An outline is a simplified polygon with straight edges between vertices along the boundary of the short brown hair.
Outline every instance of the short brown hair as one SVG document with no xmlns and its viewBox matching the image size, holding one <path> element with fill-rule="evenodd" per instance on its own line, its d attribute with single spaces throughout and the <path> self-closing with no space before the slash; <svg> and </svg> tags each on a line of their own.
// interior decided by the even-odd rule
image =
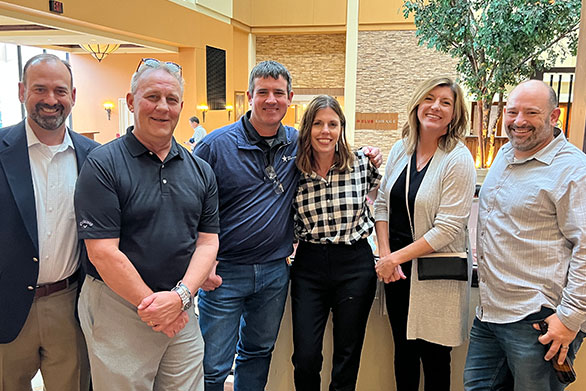
<svg viewBox="0 0 586 391">
<path fill-rule="evenodd" d="M 350 149 L 346 140 L 345 129 L 346 120 L 340 105 L 334 97 L 326 95 L 319 95 L 313 99 L 307 107 L 301 121 L 298 140 L 298 149 L 296 161 L 296 165 L 300 171 L 306 174 L 311 174 L 315 165 L 315 160 L 311 143 L 311 134 L 313 122 L 318 112 L 323 109 L 330 108 L 337 114 L 340 120 L 341 129 L 337 151 L 334 158 L 334 166 L 340 171 L 349 170 L 354 161 L 354 155 Z"/>
</svg>

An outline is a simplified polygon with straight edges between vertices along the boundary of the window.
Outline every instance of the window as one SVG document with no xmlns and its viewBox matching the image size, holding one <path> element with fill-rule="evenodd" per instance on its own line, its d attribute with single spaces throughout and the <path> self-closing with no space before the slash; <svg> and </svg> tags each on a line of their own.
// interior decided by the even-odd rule
<svg viewBox="0 0 586 391">
<path fill-rule="evenodd" d="M 18 83 L 20 79 L 18 58 L 17 45 L 0 43 L 0 84 L 3 88 L 0 88 L 0 127 L 10 126 L 20 122 L 23 118 L 21 110 L 21 105 L 18 98 Z"/>
<path fill-rule="evenodd" d="M 34 56 L 44 52 L 56 55 L 62 59 L 67 59 L 68 55 L 66 52 L 51 50 L 44 50 L 40 48 L 0 43 L 0 84 L 3 88 L 0 88 L 0 127 L 10 126 L 18 123 L 23 120 L 26 114 L 23 105 L 19 102 L 18 89 L 21 73 L 21 69 L 28 60 Z M 68 124 L 71 128 L 71 115 Z"/>
<path fill-rule="evenodd" d="M 207 104 L 210 110 L 224 110 L 226 106 L 226 51 L 212 47 L 206 45 L 206 76 L 207 98 Z"/>
</svg>

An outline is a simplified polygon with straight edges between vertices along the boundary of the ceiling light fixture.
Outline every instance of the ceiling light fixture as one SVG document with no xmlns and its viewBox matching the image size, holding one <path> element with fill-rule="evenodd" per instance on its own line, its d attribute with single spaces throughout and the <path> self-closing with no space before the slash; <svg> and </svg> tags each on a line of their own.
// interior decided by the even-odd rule
<svg viewBox="0 0 586 391">
<path fill-rule="evenodd" d="M 112 53 L 117 50 L 120 46 L 120 44 L 80 44 L 79 46 L 84 50 L 91 54 L 100 63 L 107 55 Z"/>
</svg>

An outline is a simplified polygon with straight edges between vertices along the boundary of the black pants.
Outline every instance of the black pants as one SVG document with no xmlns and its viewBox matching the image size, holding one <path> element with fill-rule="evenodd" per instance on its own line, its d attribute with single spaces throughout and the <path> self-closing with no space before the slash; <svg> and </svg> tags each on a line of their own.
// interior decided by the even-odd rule
<svg viewBox="0 0 586 391">
<path fill-rule="evenodd" d="M 291 289 L 294 349 L 293 358 L 295 388 L 300 391 L 320 390 L 321 384 L 320 373 L 323 359 L 322 354 L 323 337 L 330 310 L 333 314 L 333 337 L 334 341 L 332 374 L 329 390 L 355 390 L 359 364 L 368 317 L 376 289 L 376 279 L 372 251 L 366 240 L 361 240 L 354 245 L 332 244 L 315 244 L 300 242 L 291 271 Z"/>
<path fill-rule="evenodd" d="M 394 341 L 395 349 L 394 366 L 397 391 L 419 391 L 420 365 L 423 365 L 424 381 L 424 391 L 450 391 L 450 376 L 451 348 L 422 340 L 407 340 L 407 319 L 409 307 L 409 302 L 411 267 L 411 262 L 401 265 L 407 279 L 385 284 L 386 304 Z"/>
</svg>

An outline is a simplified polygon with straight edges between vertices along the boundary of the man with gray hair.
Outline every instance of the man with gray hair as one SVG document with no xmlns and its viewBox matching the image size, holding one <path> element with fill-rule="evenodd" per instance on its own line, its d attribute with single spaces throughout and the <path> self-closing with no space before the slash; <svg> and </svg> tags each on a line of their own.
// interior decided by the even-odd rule
<svg viewBox="0 0 586 391">
<path fill-rule="evenodd" d="M 252 109 L 234 123 L 214 131 L 197 144 L 194 153 L 210 164 L 217 178 L 220 210 L 220 246 L 215 267 L 199 293 L 200 322 L 205 342 L 204 364 L 206 391 L 223 391 L 225 380 L 230 372 L 237 352 L 234 387 L 236 391 L 261 391 L 265 389 L 273 349 L 278 333 L 288 289 L 289 275 L 287 260 L 293 249 L 293 225 L 292 200 L 297 190 L 298 172 L 295 163 L 297 148 L 297 130 L 281 123 L 293 98 L 290 72 L 281 64 L 274 61 L 265 61 L 256 65 L 251 72 L 247 94 Z M 382 160 L 379 148 L 369 148 L 365 151 L 379 167 Z"/>
<path fill-rule="evenodd" d="M 510 141 L 499 150 L 480 192 L 477 248 L 480 302 L 472 330 L 464 375 L 464 386 L 467 391 L 506 389 L 541 391 L 563 390 L 566 385 L 559 380 L 550 360 L 562 364 L 566 358 L 573 360 L 585 334 L 586 306 L 586 155 L 567 141 L 561 130 L 555 127 L 560 115 L 554 90 L 541 81 L 532 80 L 520 84 L 510 93 L 504 114 L 505 128 Z"/>
<path fill-rule="evenodd" d="M 86 347 L 81 330 L 75 316 L 78 288 L 82 280 L 80 261 L 85 255 L 84 247 L 78 239 L 74 216 L 73 191 L 78 173 L 89 152 L 99 144 L 68 129 L 65 123 L 75 102 L 76 92 L 69 63 L 52 54 L 40 54 L 29 59 L 24 66 L 23 78 L 19 85 L 19 97 L 26 109 L 27 117 L 19 124 L 0 129 L 0 290 L 0 390 L 31 390 L 31 380 L 40 368 L 46 390 L 76 391 L 89 389 L 89 370 Z"/>
<path fill-rule="evenodd" d="M 80 296 L 80 321 L 87 342 L 94 390 L 203 390 L 203 343 L 196 317 L 192 307 L 193 295 L 207 278 L 217 253 L 219 224 L 216 180 L 208 164 L 177 144 L 173 135 L 183 104 L 183 82 L 180 65 L 144 58 L 132 79 L 131 91 L 127 96 L 127 104 L 134 117 L 135 126 L 124 136 L 97 149 L 89 156 L 78 181 L 75 197 L 79 237 L 85 240 L 90 261 L 87 265 L 88 275 Z"/>
</svg>

